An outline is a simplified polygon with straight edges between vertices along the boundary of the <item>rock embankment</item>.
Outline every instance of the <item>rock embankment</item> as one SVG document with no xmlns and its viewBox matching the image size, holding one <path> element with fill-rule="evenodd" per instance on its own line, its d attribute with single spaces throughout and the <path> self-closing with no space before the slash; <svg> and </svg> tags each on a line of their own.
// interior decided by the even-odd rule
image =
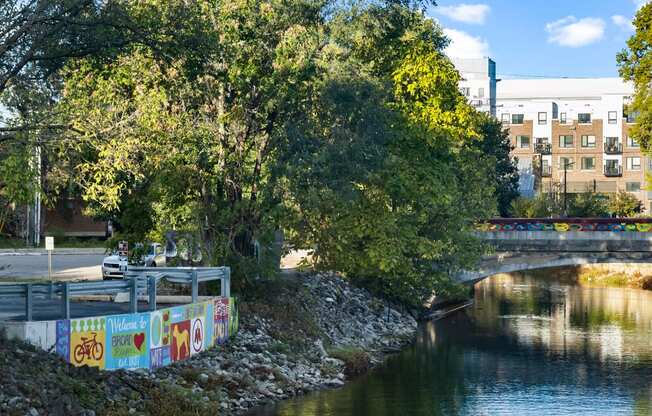
<svg viewBox="0 0 652 416">
<path fill-rule="evenodd" d="M 71 367 L 53 355 L 38 351 L 26 345 L 4 340 L 0 344 L 0 414 L 33 415 L 96 415 L 149 414 L 178 416 L 206 411 L 219 414 L 238 414 L 254 407 L 296 396 L 318 389 L 342 386 L 347 378 L 381 362 L 386 353 L 397 351 L 413 339 L 418 324 L 411 315 L 371 295 L 365 290 L 353 287 L 334 274 L 314 274 L 277 282 L 262 283 L 256 292 L 240 303 L 240 330 L 236 338 L 225 346 L 201 354 L 189 360 L 154 371 L 104 372 L 93 369 Z"/>
</svg>

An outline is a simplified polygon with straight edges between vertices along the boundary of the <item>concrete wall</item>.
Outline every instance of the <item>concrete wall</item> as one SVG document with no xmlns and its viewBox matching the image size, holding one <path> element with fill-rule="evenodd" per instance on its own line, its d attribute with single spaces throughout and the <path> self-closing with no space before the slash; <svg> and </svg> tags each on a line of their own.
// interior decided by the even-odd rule
<svg viewBox="0 0 652 416">
<path fill-rule="evenodd" d="M 559 232 L 555 231 L 504 231 L 502 232 L 479 232 L 475 234 L 482 239 L 487 241 L 499 251 L 520 251 L 557 252 L 562 251 L 573 252 L 652 252 L 652 233 L 638 232 L 628 232 L 594 231 L 590 232 L 578 231 Z"/>
<path fill-rule="evenodd" d="M 205 350 L 224 343 L 230 335 L 234 335 L 238 327 L 238 310 L 234 298 L 218 297 L 205 302 L 196 303 L 143 313 L 88 317 L 68 320 L 25 322 L 0 322 L 0 328 L 4 329 L 9 337 L 29 342 L 47 351 L 55 352 L 68 362 L 76 366 L 86 365 L 110 370 L 117 369 L 155 368 L 188 358 Z"/>
</svg>

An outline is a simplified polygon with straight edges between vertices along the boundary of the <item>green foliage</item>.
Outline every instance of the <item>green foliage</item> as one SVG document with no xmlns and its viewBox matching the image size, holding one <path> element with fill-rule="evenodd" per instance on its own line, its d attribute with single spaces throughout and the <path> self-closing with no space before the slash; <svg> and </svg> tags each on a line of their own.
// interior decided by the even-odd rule
<svg viewBox="0 0 652 416">
<path fill-rule="evenodd" d="M 608 215 L 610 211 L 607 202 L 608 197 L 606 195 L 588 191 L 580 193 L 570 193 L 566 195 L 567 200 L 566 212 L 564 212 L 564 197 L 562 189 L 559 184 L 553 184 L 552 188 L 552 192 L 539 193 L 533 198 L 526 198 L 520 197 L 514 200 L 511 207 L 512 216 L 518 218 L 531 218 L 564 217 L 587 218 L 604 217 Z"/>
<path fill-rule="evenodd" d="M 639 9 L 633 22 L 636 32 L 627 42 L 627 49 L 622 51 L 617 57 L 620 68 L 620 74 L 623 79 L 634 83 L 636 92 L 633 101 L 629 107 L 628 111 L 637 114 L 636 125 L 631 126 L 629 134 L 636 139 L 645 153 L 650 155 L 652 151 L 652 41 L 652 4 L 648 3 Z"/>
<path fill-rule="evenodd" d="M 146 42 L 127 42 L 109 52 L 70 60 L 59 74 L 63 81 L 55 114 L 62 125 L 72 127 L 59 137 L 58 156 L 65 161 L 55 184 L 76 183 L 93 215 L 114 220 L 122 238 L 132 241 L 160 240 L 167 229 L 187 234 L 200 241 L 205 265 L 231 265 L 236 286 L 274 274 L 279 250 L 274 244 L 274 234 L 282 228 L 294 247 L 312 247 L 317 268 L 338 271 L 380 293 L 418 305 L 435 290 L 440 295 L 458 296 L 465 291 L 451 282 L 449 275 L 473 266 L 485 248 L 469 234 L 477 220 L 501 213 L 506 214 L 516 194 L 517 178 L 507 136 L 498 122 L 476 112 L 458 91 L 459 73 L 442 51 L 448 42 L 439 26 L 421 12 L 422 1 L 343 2 L 311 0 L 256 2 L 241 0 L 162 1 L 122 2 L 130 24 L 143 30 Z"/>
<path fill-rule="evenodd" d="M 628 192 L 620 191 L 609 196 L 608 204 L 607 204 L 609 212 L 613 214 L 617 217 L 631 217 L 635 216 L 643 211 L 643 206 L 641 201 L 634 195 Z"/>
</svg>

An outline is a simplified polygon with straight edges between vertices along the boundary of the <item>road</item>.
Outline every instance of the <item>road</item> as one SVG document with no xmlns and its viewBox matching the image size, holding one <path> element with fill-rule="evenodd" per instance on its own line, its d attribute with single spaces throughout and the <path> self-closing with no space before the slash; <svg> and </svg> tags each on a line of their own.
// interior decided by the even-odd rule
<svg viewBox="0 0 652 416">
<path fill-rule="evenodd" d="M 100 264 L 105 255 L 97 254 L 82 254 L 78 255 L 72 254 L 57 254 L 52 256 L 53 276 L 55 280 L 75 280 L 79 279 L 92 280 L 96 280 L 101 279 L 101 269 Z M 22 280 L 48 279 L 48 255 L 26 254 L 20 255 L 0 255 L 0 282 Z"/>
</svg>

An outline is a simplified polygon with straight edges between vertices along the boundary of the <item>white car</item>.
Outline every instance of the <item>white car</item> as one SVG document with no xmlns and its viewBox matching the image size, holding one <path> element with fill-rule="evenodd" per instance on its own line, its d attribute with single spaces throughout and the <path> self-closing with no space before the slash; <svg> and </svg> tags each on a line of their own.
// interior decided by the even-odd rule
<svg viewBox="0 0 652 416">
<path fill-rule="evenodd" d="M 124 276 L 124 272 L 127 268 L 129 264 L 127 256 L 123 256 L 116 253 L 104 258 L 102 262 L 102 276 L 104 280 L 115 279 L 122 279 Z M 149 245 L 147 253 L 143 257 L 141 261 L 137 262 L 137 265 L 143 265 L 147 267 L 164 267 L 166 264 L 166 257 L 164 247 L 158 243 L 153 243 Z"/>
</svg>

